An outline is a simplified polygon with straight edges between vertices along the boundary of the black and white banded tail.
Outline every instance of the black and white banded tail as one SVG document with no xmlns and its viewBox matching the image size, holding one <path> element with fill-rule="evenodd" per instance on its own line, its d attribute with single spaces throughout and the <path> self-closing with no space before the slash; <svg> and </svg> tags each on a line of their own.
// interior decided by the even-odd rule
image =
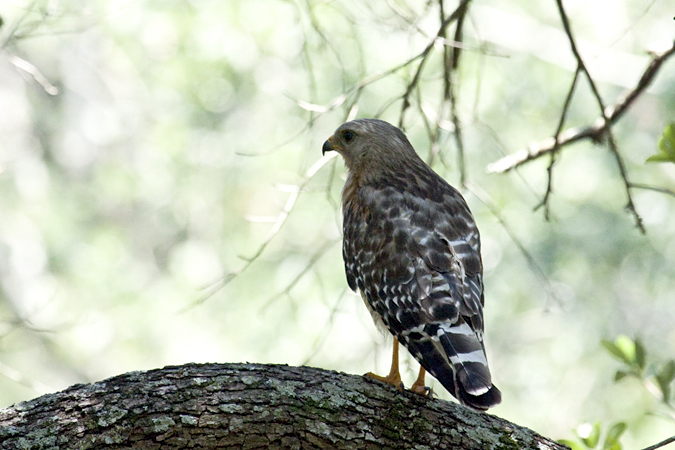
<svg viewBox="0 0 675 450">
<path fill-rule="evenodd" d="M 457 324 L 451 325 L 447 323 L 433 323 L 418 327 L 419 331 L 412 330 L 402 336 L 405 345 L 422 365 L 451 393 L 463 404 L 477 410 L 483 411 L 500 403 L 501 399 L 501 392 L 492 383 L 483 344 L 473 329 L 461 319 Z"/>
</svg>

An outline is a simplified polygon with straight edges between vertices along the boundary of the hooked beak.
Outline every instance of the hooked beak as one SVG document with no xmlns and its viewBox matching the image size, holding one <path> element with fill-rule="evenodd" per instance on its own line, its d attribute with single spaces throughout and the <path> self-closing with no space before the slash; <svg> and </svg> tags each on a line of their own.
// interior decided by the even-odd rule
<svg viewBox="0 0 675 450">
<path fill-rule="evenodd" d="M 326 152 L 335 150 L 332 143 L 333 137 L 334 136 L 330 136 L 324 143 L 322 147 L 322 155 L 325 155 Z"/>
</svg>

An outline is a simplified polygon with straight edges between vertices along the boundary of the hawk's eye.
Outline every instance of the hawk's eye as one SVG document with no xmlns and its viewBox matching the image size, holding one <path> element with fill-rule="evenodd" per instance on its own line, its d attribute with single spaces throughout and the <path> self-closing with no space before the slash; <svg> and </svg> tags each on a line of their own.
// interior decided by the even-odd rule
<svg viewBox="0 0 675 450">
<path fill-rule="evenodd" d="M 355 138 L 355 134 L 351 131 L 348 130 L 343 132 L 342 136 L 345 142 L 349 143 L 350 142 Z"/>
</svg>

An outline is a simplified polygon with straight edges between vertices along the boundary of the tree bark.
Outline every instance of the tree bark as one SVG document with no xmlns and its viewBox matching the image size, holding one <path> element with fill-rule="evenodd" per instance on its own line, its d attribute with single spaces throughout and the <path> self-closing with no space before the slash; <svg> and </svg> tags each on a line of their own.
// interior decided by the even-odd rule
<svg viewBox="0 0 675 450">
<path fill-rule="evenodd" d="M 253 364 L 189 364 L 142 372 L 132 372 L 91 384 L 73 386 L 61 392 L 50 394 L 0 410 L 0 449 L 216 449 L 482 449 L 563 449 L 567 448 L 527 429 L 488 414 L 478 413 L 451 402 L 427 399 L 406 391 L 401 393 L 391 387 L 365 377 L 306 367 Z"/>
</svg>

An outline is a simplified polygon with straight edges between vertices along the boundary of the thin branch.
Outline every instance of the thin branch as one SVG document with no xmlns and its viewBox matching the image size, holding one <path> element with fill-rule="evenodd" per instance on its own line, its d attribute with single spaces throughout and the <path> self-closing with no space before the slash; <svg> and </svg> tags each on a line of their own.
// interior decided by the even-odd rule
<svg viewBox="0 0 675 450">
<path fill-rule="evenodd" d="M 3 50 L 7 59 L 14 67 L 27 74 L 37 83 L 50 95 L 56 95 L 59 93 L 58 88 L 52 85 L 46 77 L 31 63 L 9 52 L 7 48 L 11 42 L 21 38 L 18 32 L 19 28 L 23 25 L 24 21 L 34 12 L 34 8 L 37 3 L 35 0 L 30 6 L 26 7 L 24 13 L 15 22 L 3 41 L 0 45 L 0 54 Z M 42 18 L 38 23 L 42 23 L 47 17 L 49 13 L 45 12 Z"/>
<path fill-rule="evenodd" d="M 329 239 L 314 253 L 306 265 L 294 279 L 290 281 L 282 291 L 270 297 L 266 303 L 260 308 L 259 313 L 264 313 L 267 309 L 270 306 L 278 299 L 285 295 L 291 294 L 289 293 L 305 275 L 315 266 L 317 262 L 332 246 L 340 241 L 340 239 Z"/>
<path fill-rule="evenodd" d="M 556 0 L 562 23 L 573 53 L 578 63 L 578 68 L 584 73 L 589 85 L 598 104 L 602 117 L 602 121 L 605 125 L 603 135 L 606 139 L 609 148 L 614 157 L 624 184 L 627 200 L 626 208 L 634 218 L 637 227 L 643 234 L 647 232 L 637 211 L 631 195 L 628 177 L 628 172 L 615 140 L 611 127 L 608 113 L 596 84 L 589 72 L 578 50 L 574 36 L 572 32 L 570 23 L 565 11 L 562 0 Z M 556 144 L 553 149 L 560 147 L 556 136 Z"/>
<path fill-rule="evenodd" d="M 606 108 L 603 115 L 607 120 L 600 117 L 591 125 L 584 127 L 576 127 L 568 129 L 561 133 L 556 148 L 556 139 L 552 137 L 530 147 L 506 156 L 488 165 L 488 171 L 492 173 L 504 173 L 537 159 L 553 151 L 585 139 L 590 139 L 594 142 L 600 142 L 606 127 L 611 125 L 618 121 L 652 82 L 666 60 L 675 54 L 675 40 L 670 48 L 660 53 L 653 53 L 653 58 L 635 87 L 620 97 L 616 104 Z"/>
<path fill-rule="evenodd" d="M 0 361 L 0 375 L 5 377 L 36 392 L 41 395 L 54 391 L 54 387 L 47 386 L 39 382 L 29 379 L 25 376 L 19 371 L 11 367 L 6 365 Z"/>
<path fill-rule="evenodd" d="M 454 130 L 455 144 L 457 148 L 457 159 L 460 176 L 460 185 L 465 187 L 466 181 L 466 177 L 465 156 L 461 122 L 457 110 L 457 99 L 454 76 L 459 65 L 459 61 L 462 53 L 462 46 L 455 46 L 451 48 L 451 54 L 449 59 L 446 63 L 445 98 L 450 102 L 450 119 L 454 126 Z M 462 10 L 458 19 L 454 38 L 455 42 L 461 43 L 463 40 L 463 28 L 464 22 L 469 8 L 465 6 Z"/>
<path fill-rule="evenodd" d="M 422 52 L 418 56 L 421 60 L 411 81 L 408 85 L 405 92 L 402 97 L 403 102 L 400 115 L 398 126 L 402 128 L 406 111 L 410 105 L 409 98 L 414 89 L 418 84 L 421 74 L 430 54 L 431 50 L 436 43 L 437 39 L 443 36 L 447 27 L 465 13 L 465 10 L 470 0 L 462 0 L 453 13 L 443 20 L 440 25 L 435 37 L 430 41 Z"/>
<path fill-rule="evenodd" d="M 435 158 L 440 152 L 440 123 L 444 115 L 445 106 L 448 101 L 448 97 L 446 94 L 447 86 L 450 82 L 450 72 L 448 69 L 448 47 L 444 47 L 442 52 L 443 60 L 443 98 L 438 107 L 436 112 L 421 98 L 421 94 L 417 88 L 417 106 L 430 140 L 430 151 L 427 164 L 432 166 Z M 438 11 L 440 22 L 444 22 L 445 16 L 444 0 L 438 0 L 439 10 Z M 446 29 L 437 37 L 437 41 L 441 39 L 445 39 Z"/>
<path fill-rule="evenodd" d="M 245 263 L 238 269 L 225 275 L 210 285 L 204 288 L 205 293 L 197 299 L 179 311 L 184 312 L 197 306 L 203 303 L 250 267 L 264 251 L 270 243 L 278 234 L 282 227 L 286 222 L 300 195 L 304 190 L 307 185 L 319 171 L 319 170 L 337 155 L 333 152 L 325 155 L 312 165 L 306 172 L 304 181 L 290 194 L 284 207 L 275 219 L 274 223 L 267 236 L 252 256 L 245 259 Z"/>
<path fill-rule="evenodd" d="M 343 105 L 348 100 L 350 96 L 371 84 L 380 80 L 410 65 L 422 57 L 421 53 L 410 58 L 406 61 L 392 68 L 386 70 L 366 77 L 354 85 L 348 90 L 342 94 L 336 97 L 326 105 L 321 105 L 303 101 L 301 100 L 296 100 L 298 106 L 309 111 L 317 112 L 321 114 L 325 114 Z"/>
<path fill-rule="evenodd" d="M 316 337 L 312 346 L 312 349 L 308 356 L 306 356 L 302 363 L 299 365 L 306 366 L 310 363 L 312 359 L 321 349 L 330 332 L 332 324 L 341 302 L 348 290 L 345 286 L 338 296 L 329 313 L 329 316 L 324 327 L 322 327 L 321 333 Z"/>
<path fill-rule="evenodd" d="M 675 442 L 675 436 L 672 436 L 658 443 L 648 447 L 647 447 L 642 450 L 655 450 L 671 443 Z"/>
<path fill-rule="evenodd" d="M 520 239 L 516 235 L 490 196 L 478 186 L 468 183 L 467 189 L 479 199 L 484 204 L 497 220 L 526 260 L 527 264 L 535 275 L 544 290 L 554 302 L 560 304 L 562 303 L 555 294 L 549 278 L 531 253 L 527 249 Z"/>
<path fill-rule="evenodd" d="M 34 13 L 34 7 L 37 1 L 33 1 L 30 5 L 25 7 L 22 15 L 15 21 L 10 30 L 6 35 L 6 36 L 2 43 L 0 43 L 0 49 L 6 48 L 11 42 L 17 38 L 18 31 L 20 27 L 30 14 Z"/>
<path fill-rule="evenodd" d="M 7 60 L 18 69 L 27 74 L 39 85 L 41 86 L 46 93 L 53 96 L 58 95 L 59 91 L 57 87 L 51 84 L 49 80 L 31 63 L 19 57 L 8 52 L 5 52 Z"/>
<path fill-rule="evenodd" d="M 603 124 L 610 123 L 604 102 L 600 94 L 595 82 L 588 71 L 578 50 L 574 37 L 572 33 L 568 18 L 564 10 L 562 0 L 556 0 L 563 25 L 569 40 L 572 51 L 579 64 L 579 69 L 584 73 L 598 104 L 602 117 Z M 620 154 L 610 126 L 604 126 L 603 136 L 607 139 L 608 146 L 614 157 L 619 169 L 620 174 L 625 186 L 627 201 L 626 207 L 633 216 L 636 222 L 636 225 L 643 234 L 646 233 L 642 220 L 635 207 L 630 190 L 627 170 L 622 157 Z M 553 148 L 559 147 L 559 145 Z"/>
<path fill-rule="evenodd" d="M 553 178 L 553 167 L 556 161 L 557 151 L 560 147 L 559 140 L 571 102 L 574 93 L 581 69 L 579 65 L 576 70 L 567 96 L 564 103 L 561 115 L 555 134 L 555 143 L 550 155 L 550 162 L 547 169 L 548 177 L 546 192 L 542 200 L 534 209 L 535 211 L 543 206 L 545 219 L 548 221 L 550 217 L 549 199 L 552 192 Z"/>
<path fill-rule="evenodd" d="M 675 191 L 664 188 L 649 185 L 637 183 L 631 183 L 628 185 L 632 188 L 637 189 L 641 189 L 650 190 L 668 195 L 675 197 Z"/>
</svg>

